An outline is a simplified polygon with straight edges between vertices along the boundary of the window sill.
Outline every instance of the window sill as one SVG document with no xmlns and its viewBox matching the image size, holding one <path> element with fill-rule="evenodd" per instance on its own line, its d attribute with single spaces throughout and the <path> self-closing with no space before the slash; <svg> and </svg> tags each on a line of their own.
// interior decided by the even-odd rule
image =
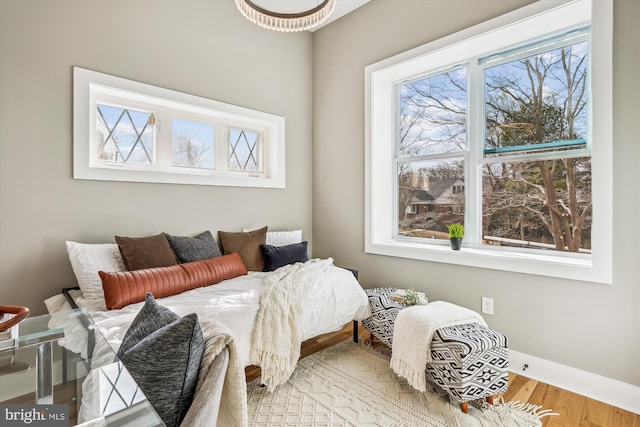
<svg viewBox="0 0 640 427">
<path fill-rule="evenodd" d="M 117 167 L 90 167 L 75 164 L 73 179 L 92 180 L 123 181 L 131 182 L 164 183 L 200 185 L 265 188 L 285 188 L 285 176 L 269 177 L 264 174 L 258 175 L 251 175 L 229 171 L 225 172 L 206 170 L 189 170 L 185 172 L 181 170 L 169 172 L 165 170 L 136 170 Z"/>
<path fill-rule="evenodd" d="M 406 241 L 393 240 L 366 244 L 365 252 L 373 254 L 452 264 L 505 271 L 559 278 L 598 283 L 611 283 L 611 270 L 603 266 L 598 267 L 590 256 L 577 256 L 573 257 L 529 252 L 518 252 L 467 246 L 463 243 L 463 247 L 458 251 L 452 250 L 448 244 L 426 244 Z"/>
</svg>

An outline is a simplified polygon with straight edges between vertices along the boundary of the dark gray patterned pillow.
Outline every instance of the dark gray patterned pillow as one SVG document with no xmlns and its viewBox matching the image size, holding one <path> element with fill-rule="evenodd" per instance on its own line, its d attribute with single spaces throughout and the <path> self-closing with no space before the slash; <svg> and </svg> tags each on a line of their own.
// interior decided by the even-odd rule
<svg viewBox="0 0 640 427">
<path fill-rule="evenodd" d="M 210 231 L 206 231 L 194 237 L 174 236 L 164 233 L 177 257 L 181 263 L 191 262 L 196 261 L 213 258 L 222 255 L 213 236 Z"/>
<path fill-rule="evenodd" d="M 180 317 L 165 307 L 158 305 L 151 294 L 146 294 L 145 304 L 133 321 L 123 340 L 118 356 L 165 424 L 170 427 L 179 426 L 190 406 L 194 395 L 204 348 L 204 338 L 195 313 Z"/>
</svg>

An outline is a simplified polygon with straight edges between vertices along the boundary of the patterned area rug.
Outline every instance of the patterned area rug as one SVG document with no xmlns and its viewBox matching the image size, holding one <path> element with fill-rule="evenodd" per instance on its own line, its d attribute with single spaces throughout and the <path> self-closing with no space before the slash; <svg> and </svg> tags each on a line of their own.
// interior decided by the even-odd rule
<svg viewBox="0 0 640 427">
<path fill-rule="evenodd" d="M 363 345 L 346 341 L 300 360 L 291 379 L 274 393 L 267 392 L 258 379 L 248 384 L 249 425 L 254 426 L 386 426 L 465 427 L 469 426 L 504 427 L 520 426 L 525 427 L 541 426 L 540 418 L 551 413 L 537 406 L 515 402 L 498 402 L 494 407 L 481 400 L 469 404 L 469 414 L 462 413 L 457 403 L 450 403 L 447 395 L 436 387 L 424 393 L 416 392 L 402 379 L 397 377 L 389 368 L 389 355 L 377 352 Z"/>
</svg>

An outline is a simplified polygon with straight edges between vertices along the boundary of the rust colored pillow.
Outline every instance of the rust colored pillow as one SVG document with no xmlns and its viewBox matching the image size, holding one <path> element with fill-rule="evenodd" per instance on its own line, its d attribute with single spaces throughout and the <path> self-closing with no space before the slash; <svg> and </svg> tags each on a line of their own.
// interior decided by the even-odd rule
<svg viewBox="0 0 640 427">
<path fill-rule="evenodd" d="M 218 231 L 219 238 L 224 254 L 229 254 L 235 252 L 239 253 L 244 263 L 249 271 L 262 271 L 264 262 L 262 253 L 259 246 L 266 243 L 267 226 L 260 229 L 247 232 L 228 232 Z"/>
<path fill-rule="evenodd" d="M 179 264 L 174 252 L 171 247 L 169 242 L 164 234 L 159 234 L 151 236 L 138 238 L 115 236 L 116 243 L 117 243 L 124 262 L 128 270 L 136 270 L 157 267 L 163 267 Z"/>
<path fill-rule="evenodd" d="M 193 289 L 214 284 L 224 280 L 247 274 L 247 270 L 239 254 L 235 253 L 204 260 L 170 266 L 119 272 L 107 272 L 99 271 L 107 309 L 118 309 L 133 303 L 144 301 L 146 293 L 150 292 L 156 298 L 161 298 L 181 293 Z"/>
</svg>

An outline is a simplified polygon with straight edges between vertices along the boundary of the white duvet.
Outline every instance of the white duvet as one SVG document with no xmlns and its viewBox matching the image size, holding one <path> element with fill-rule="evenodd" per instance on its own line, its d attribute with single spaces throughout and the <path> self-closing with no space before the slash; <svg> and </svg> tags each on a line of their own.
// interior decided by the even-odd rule
<svg viewBox="0 0 640 427">
<path fill-rule="evenodd" d="M 250 354 L 255 320 L 263 288 L 263 281 L 266 276 L 274 273 L 250 272 L 245 276 L 241 276 L 210 286 L 199 288 L 169 297 L 158 299 L 158 303 L 167 307 L 181 316 L 196 312 L 201 319 L 211 319 L 223 323 L 233 336 L 241 363 L 247 367 L 250 363 Z M 370 315 L 369 303 L 365 293 L 351 272 L 333 265 L 329 267 L 326 281 L 308 291 L 303 298 L 299 327 L 300 339 L 305 340 L 326 333 L 336 331 L 352 320 L 362 320 Z M 84 298 L 75 298 L 79 306 L 89 311 L 93 320 L 113 349 L 117 350 L 130 324 L 144 302 L 134 304 L 115 310 L 100 311 L 84 303 Z M 79 334 L 66 335 L 64 345 L 75 352 L 86 348 L 86 340 Z M 63 305 L 58 296 L 45 301 L 50 312 L 54 312 L 61 309 Z"/>
</svg>

